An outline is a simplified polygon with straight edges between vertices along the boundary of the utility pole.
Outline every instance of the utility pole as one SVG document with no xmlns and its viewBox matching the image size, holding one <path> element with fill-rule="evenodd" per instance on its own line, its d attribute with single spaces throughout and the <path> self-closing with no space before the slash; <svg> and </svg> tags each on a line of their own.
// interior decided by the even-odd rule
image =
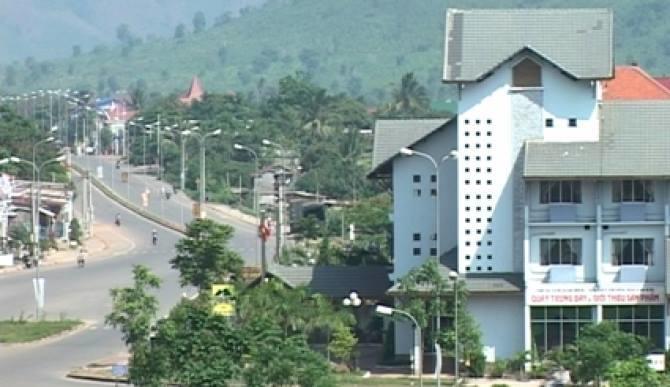
<svg viewBox="0 0 670 387">
<path fill-rule="evenodd" d="M 275 238 L 276 244 L 275 260 L 278 261 L 281 255 L 282 249 L 284 243 L 283 236 L 283 213 L 284 191 L 285 175 L 285 171 L 283 168 L 280 172 L 275 175 L 277 191 L 277 207 L 276 211 L 277 215 L 276 230 L 276 234 Z"/>
</svg>

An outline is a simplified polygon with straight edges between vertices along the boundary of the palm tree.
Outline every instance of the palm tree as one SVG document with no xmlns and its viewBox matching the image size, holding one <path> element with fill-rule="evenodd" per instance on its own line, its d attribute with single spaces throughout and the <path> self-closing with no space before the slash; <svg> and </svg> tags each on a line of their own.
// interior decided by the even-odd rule
<svg viewBox="0 0 670 387">
<path fill-rule="evenodd" d="M 414 115 L 427 112 L 429 108 L 430 101 L 428 97 L 426 89 L 416 79 L 413 72 L 409 72 L 402 76 L 400 87 L 393 91 L 393 100 L 387 108 L 387 112 L 402 115 Z"/>
</svg>

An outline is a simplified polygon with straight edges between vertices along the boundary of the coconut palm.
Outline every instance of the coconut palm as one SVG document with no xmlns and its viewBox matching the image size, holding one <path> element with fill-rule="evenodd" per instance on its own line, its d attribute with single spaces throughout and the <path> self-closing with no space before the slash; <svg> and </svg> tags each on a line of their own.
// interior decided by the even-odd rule
<svg viewBox="0 0 670 387">
<path fill-rule="evenodd" d="M 416 79 L 413 72 L 409 72 L 402 76 L 400 87 L 393 91 L 393 100 L 387 108 L 387 113 L 398 115 L 415 115 L 427 112 L 429 108 L 430 101 L 425 88 Z"/>
</svg>

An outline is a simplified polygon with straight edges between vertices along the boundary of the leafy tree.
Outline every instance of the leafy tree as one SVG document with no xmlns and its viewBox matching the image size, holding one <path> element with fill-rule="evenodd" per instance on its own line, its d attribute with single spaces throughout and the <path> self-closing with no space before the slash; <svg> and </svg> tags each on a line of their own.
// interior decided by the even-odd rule
<svg viewBox="0 0 670 387">
<path fill-rule="evenodd" d="M 455 286 L 444 278 L 437 263 L 434 259 L 429 259 L 421 266 L 414 268 L 400 280 L 402 294 L 399 298 L 401 308 L 410 312 L 424 330 L 428 327 L 431 319 L 439 312 L 441 316 L 450 317 L 453 321 L 446 326 L 441 326 L 441 332 L 433 332 L 433 337 L 437 336 L 439 342 L 445 353 L 452 353 L 456 343 L 455 336 L 454 312 L 458 307 L 458 343 L 462 360 L 470 364 L 477 364 L 484 350 L 481 341 L 481 333 L 475 319 L 466 307 L 468 293 L 463 281 L 458 281 Z M 453 291 L 457 291 L 454 298 Z"/>
<path fill-rule="evenodd" d="M 185 36 L 186 32 L 186 28 L 184 24 L 182 22 L 175 27 L 174 35 L 174 39 L 183 39 Z"/>
<path fill-rule="evenodd" d="M 354 335 L 350 327 L 343 325 L 339 325 L 334 329 L 332 341 L 329 343 L 328 348 L 330 352 L 342 361 L 348 364 L 353 355 L 358 340 Z"/>
<path fill-rule="evenodd" d="M 614 363 L 614 365 L 607 373 L 607 377 L 610 387 L 658 387 L 667 386 L 670 382 L 666 376 L 658 373 L 650 368 L 644 358 L 633 359 Z"/>
<path fill-rule="evenodd" d="M 147 371 L 150 367 L 153 358 L 147 353 L 150 351 L 149 340 L 151 329 L 151 323 L 158 310 L 158 301 L 156 297 L 150 294 L 150 290 L 159 288 L 161 280 L 146 267 L 141 265 L 134 265 L 133 270 L 134 283 L 132 287 L 111 289 L 110 294 L 112 298 L 112 312 L 105 316 L 105 322 L 115 328 L 119 328 L 122 333 L 124 341 L 129 348 L 131 355 L 129 371 L 129 380 L 136 385 L 155 385 L 155 374 Z"/>
<path fill-rule="evenodd" d="M 420 84 L 415 77 L 414 73 L 410 72 L 403 75 L 399 88 L 393 91 L 393 100 L 390 105 L 386 108 L 386 113 L 391 115 L 400 116 L 415 116 L 428 113 L 430 102 L 425 87 Z"/>
<path fill-rule="evenodd" d="M 206 21 L 204 13 L 201 11 L 199 11 L 194 14 L 193 21 L 194 32 L 197 33 L 203 32 L 206 26 Z"/>
<path fill-rule="evenodd" d="M 81 244 L 82 231 L 81 226 L 78 219 L 74 217 L 70 223 L 69 238 L 69 239 L 75 241 L 79 244 Z"/>
<path fill-rule="evenodd" d="M 128 45 L 132 43 L 133 39 L 129 26 L 124 23 L 117 26 L 116 32 L 116 36 L 119 41 L 124 45 Z"/>
<path fill-rule="evenodd" d="M 180 282 L 182 286 L 191 285 L 197 287 L 201 290 L 209 289 L 213 283 L 232 277 L 238 277 L 243 264 L 242 258 L 227 246 L 233 234 L 233 228 L 228 225 L 216 223 L 208 219 L 197 219 L 187 225 L 186 236 L 176 244 L 177 254 L 170 262 L 173 268 L 178 270 L 180 274 Z"/>
</svg>

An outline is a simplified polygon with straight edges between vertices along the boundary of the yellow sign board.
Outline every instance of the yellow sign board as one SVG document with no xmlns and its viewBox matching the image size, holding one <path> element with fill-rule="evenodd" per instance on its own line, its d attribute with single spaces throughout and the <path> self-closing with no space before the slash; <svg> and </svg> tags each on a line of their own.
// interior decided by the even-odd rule
<svg viewBox="0 0 670 387">
<path fill-rule="evenodd" d="M 212 284 L 212 295 L 214 299 L 213 313 L 228 317 L 235 315 L 236 307 L 236 293 L 234 285 L 230 284 Z"/>
</svg>

